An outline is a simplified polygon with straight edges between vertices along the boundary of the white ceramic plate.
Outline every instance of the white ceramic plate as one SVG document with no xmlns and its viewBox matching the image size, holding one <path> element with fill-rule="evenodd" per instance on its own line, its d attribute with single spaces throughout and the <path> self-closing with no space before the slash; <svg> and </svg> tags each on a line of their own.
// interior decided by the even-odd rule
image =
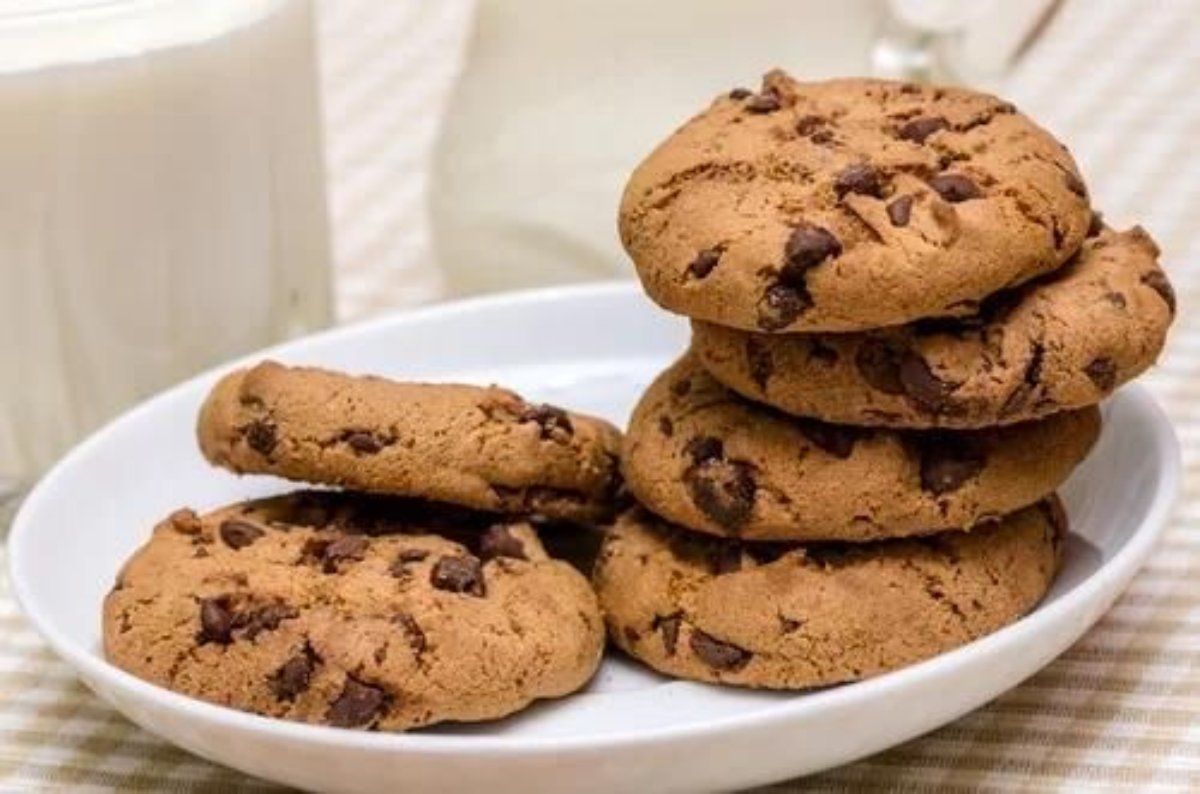
<svg viewBox="0 0 1200 794">
<path fill-rule="evenodd" d="M 100 650 L 100 604 L 122 562 L 147 536 L 154 522 L 182 504 L 203 508 L 282 489 L 279 481 L 235 478 L 205 465 L 195 448 L 192 425 L 201 399 L 217 376 L 214 372 L 169 391 L 132 411 L 85 442 L 58 465 L 29 496 L 12 529 L 10 553 L 15 594 L 35 626 L 92 689 L 136 723 L 201 756 L 266 778 L 308 789 L 352 792 L 411 791 L 576 792 L 716 790 L 765 783 L 841 764 L 914 737 L 974 709 L 1029 676 L 1067 648 L 1108 608 L 1146 558 L 1161 531 L 1180 482 L 1179 450 L 1169 423 L 1144 390 L 1126 388 L 1106 406 L 1106 427 L 1098 447 L 1064 490 L 1074 531 L 1065 569 L 1046 601 L 1031 615 L 994 635 L 936 659 L 869 681 L 807 694 L 770 694 L 667 680 L 611 656 L 588 691 L 496 724 L 428 729 L 404 735 L 357 732 L 270 720 L 185 698 L 142 682 L 105 663 Z M 631 283 L 533 292 L 442 306 L 307 338 L 269 351 L 278 360 L 409 378 L 505 383 L 536 398 L 599 413 L 621 424 L 641 389 L 686 344 L 686 325 L 652 307 Z"/>
</svg>

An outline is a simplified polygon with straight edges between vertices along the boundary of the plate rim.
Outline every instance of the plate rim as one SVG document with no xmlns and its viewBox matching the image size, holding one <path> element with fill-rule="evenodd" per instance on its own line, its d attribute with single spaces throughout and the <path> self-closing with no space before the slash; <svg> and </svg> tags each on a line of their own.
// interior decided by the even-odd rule
<svg viewBox="0 0 1200 794">
<path fill-rule="evenodd" d="M 475 312 L 493 311 L 553 300 L 591 301 L 641 295 L 636 281 L 624 280 L 550 287 L 467 298 L 406 310 L 296 338 L 228 361 L 161 391 L 117 416 L 80 442 L 51 468 L 31 490 L 14 519 L 7 543 L 9 577 L 13 597 L 25 618 L 55 653 L 72 667 L 76 675 L 95 692 L 94 679 L 124 696 L 153 703 L 158 710 L 174 712 L 181 719 L 202 721 L 218 729 L 267 733 L 280 740 L 331 749 L 448 756 L 465 753 L 534 756 L 565 751 L 606 751 L 633 745 L 644 747 L 708 737 L 741 729 L 774 727 L 794 719 L 797 711 L 838 705 L 852 706 L 894 690 L 913 687 L 951 672 L 965 656 L 993 653 L 1038 631 L 1040 624 L 1061 619 L 1118 582 L 1122 590 L 1146 560 L 1166 528 L 1182 485 L 1182 449 L 1169 417 L 1144 386 L 1132 383 L 1121 388 L 1122 400 L 1132 400 L 1136 411 L 1147 415 L 1155 448 L 1161 451 L 1162 476 L 1145 514 L 1116 555 L 1054 602 L 1039 604 L 1033 612 L 989 635 L 925 661 L 863 681 L 815 692 L 795 693 L 798 697 L 750 712 L 719 717 L 701 723 L 572 736 L 516 736 L 367 732 L 275 719 L 192 698 L 152 684 L 117 668 L 97 653 L 75 642 L 38 608 L 34 590 L 22 572 L 20 563 L 38 506 L 48 498 L 56 479 L 118 428 L 228 370 L 265 357 L 286 357 L 294 349 Z M 95 694 L 123 715 L 126 711 L 101 692 Z M 690 681 L 671 681 L 667 685 L 703 686 Z"/>
</svg>

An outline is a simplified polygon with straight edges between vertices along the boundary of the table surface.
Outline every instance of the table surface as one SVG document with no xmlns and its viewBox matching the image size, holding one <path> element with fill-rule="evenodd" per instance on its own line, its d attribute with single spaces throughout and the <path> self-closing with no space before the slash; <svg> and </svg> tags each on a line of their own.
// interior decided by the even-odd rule
<svg viewBox="0 0 1200 794">
<path fill-rule="evenodd" d="M 1162 545 L 1116 607 L 1069 652 L 1031 679 L 973 714 L 931 734 L 856 764 L 772 789 L 919 791 L 1009 789 L 1077 791 L 1094 787 L 1200 791 L 1200 589 L 1194 582 L 1200 561 L 1200 270 L 1191 264 L 1200 256 L 1200 157 L 1200 1 L 1169 0 L 1151 5 L 1129 0 L 1073 0 L 1059 13 L 1040 41 L 998 88 L 1070 142 L 1100 206 L 1115 226 L 1143 223 L 1159 241 L 1180 297 L 1180 313 L 1165 358 L 1146 381 L 1169 412 L 1184 444 L 1185 491 Z M 440 285 L 430 260 L 424 216 L 425 165 L 436 131 L 436 119 L 456 71 L 470 13 L 470 1 L 380 3 L 367 0 L 323 0 L 320 28 L 341 316 L 356 317 L 437 297 Z M 0 550 L 0 790 L 54 789 L 208 791 L 258 791 L 271 786 L 195 758 L 138 729 L 91 695 L 26 625 L 11 599 Z M 428 112 L 412 113 L 416 101 Z"/>
</svg>

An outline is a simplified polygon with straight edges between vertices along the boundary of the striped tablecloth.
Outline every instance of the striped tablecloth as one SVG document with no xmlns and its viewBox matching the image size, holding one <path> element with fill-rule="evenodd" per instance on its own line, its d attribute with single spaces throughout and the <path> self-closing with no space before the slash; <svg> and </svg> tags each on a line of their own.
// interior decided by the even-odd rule
<svg viewBox="0 0 1200 794">
<path fill-rule="evenodd" d="M 1180 296 L 1180 316 L 1163 363 L 1147 380 L 1174 420 L 1185 449 L 1185 493 L 1162 546 L 1116 607 L 1068 653 L 1029 681 L 950 726 L 870 759 L 809 779 L 779 785 L 777 791 L 936 791 L 1002 789 L 1079 791 L 1091 788 L 1200 791 L 1200 269 L 1193 265 L 1200 254 L 1200 1 L 1071 0 L 1000 90 L 1072 143 L 1100 206 L 1115 226 L 1141 222 L 1158 237 Z M 321 25 L 341 316 L 352 317 L 437 296 L 441 285 L 430 261 L 423 202 L 427 159 L 465 37 L 470 0 L 383 3 L 375 0 L 323 0 Z M 270 786 L 194 758 L 137 729 L 91 695 L 45 647 L 19 616 L 0 572 L 0 791 L 76 787 L 89 790 L 256 791 Z"/>
</svg>

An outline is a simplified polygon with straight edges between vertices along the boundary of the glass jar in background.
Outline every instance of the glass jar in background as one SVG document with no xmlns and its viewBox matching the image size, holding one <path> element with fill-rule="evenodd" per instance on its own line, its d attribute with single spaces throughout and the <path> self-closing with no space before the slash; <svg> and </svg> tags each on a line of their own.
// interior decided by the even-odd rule
<svg viewBox="0 0 1200 794">
<path fill-rule="evenodd" d="M 80 436 L 148 394 L 232 356 L 326 325 L 330 318 L 330 259 L 311 4 L 307 0 L 0 0 L 0 332 L 0 492 L 14 493 L 44 470 Z"/>
</svg>

